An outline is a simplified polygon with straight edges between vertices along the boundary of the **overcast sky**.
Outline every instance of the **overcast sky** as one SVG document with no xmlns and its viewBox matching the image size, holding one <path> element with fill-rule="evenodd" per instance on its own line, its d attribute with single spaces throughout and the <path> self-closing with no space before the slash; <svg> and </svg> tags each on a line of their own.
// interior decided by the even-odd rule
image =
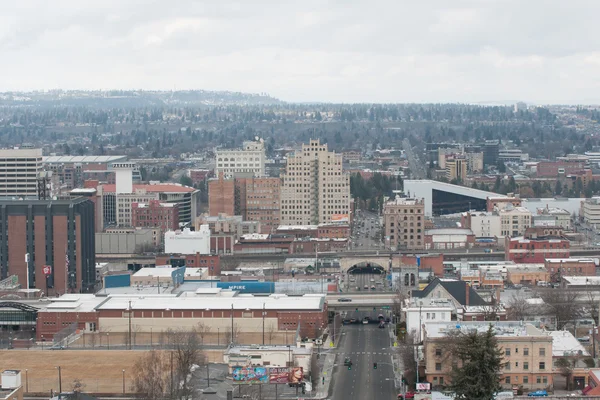
<svg viewBox="0 0 600 400">
<path fill-rule="evenodd" d="M 62 88 L 67 89 L 196 89 L 265 92 L 286 101 L 364 102 L 477 102 L 522 100 L 537 103 L 600 103 L 600 0 L 332 0 L 241 0 L 94 0 L 36 1 L 2 1 L 0 16 L 0 91 Z"/>
</svg>

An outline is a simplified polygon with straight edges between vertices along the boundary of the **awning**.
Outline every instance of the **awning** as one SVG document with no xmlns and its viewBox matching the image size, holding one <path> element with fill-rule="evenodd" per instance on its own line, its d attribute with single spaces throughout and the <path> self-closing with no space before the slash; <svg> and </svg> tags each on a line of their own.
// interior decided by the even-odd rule
<svg viewBox="0 0 600 400">
<path fill-rule="evenodd" d="M 585 395 L 590 392 L 593 388 L 593 386 L 589 385 L 587 386 L 582 390 L 582 394 Z"/>
</svg>

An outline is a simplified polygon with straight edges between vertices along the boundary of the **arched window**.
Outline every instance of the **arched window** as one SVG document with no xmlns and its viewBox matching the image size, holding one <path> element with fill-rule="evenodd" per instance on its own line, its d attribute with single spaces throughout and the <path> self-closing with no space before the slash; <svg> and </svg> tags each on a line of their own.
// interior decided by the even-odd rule
<svg viewBox="0 0 600 400">
<path fill-rule="evenodd" d="M 410 274 L 406 273 L 404 278 L 405 286 L 408 286 L 409 284 L 409 275 Z"/>
<path fill-rule="evenodd" d="M 415 286 L 415 274 L 410 274 L 410 282 L 411 286 Z"/>
</svg>

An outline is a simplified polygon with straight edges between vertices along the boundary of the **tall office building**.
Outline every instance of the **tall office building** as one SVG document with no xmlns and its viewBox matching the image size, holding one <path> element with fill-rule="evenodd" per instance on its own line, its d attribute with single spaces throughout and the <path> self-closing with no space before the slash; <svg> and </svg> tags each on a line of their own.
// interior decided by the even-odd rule
<svg viewBox="0 0 600 400">
<path fill-rule="evenodd" d="M 451 158 L 446 160 L 445 170 L 446 172 L 446 177 L 449 181 L 456 180 L 454 179 L 463 181 L 467 176 L 467 165 L 468 163 L 466 158 L 462 157 Z"/>
<path fill-rule="evenodd" d="M 0 149 L 0 198 L 5 199 L 16 199 L 20 198 L 29 199 L 38 199 L 38 177 L 42 169 L 42 149 L 20 148 L 13 149 Z"/>
<path fill-rule="evenodd" d="M 334 152 L 329 152 L 326 144 L 320 144 L 319 140 L 311 140 L 308 145 L 303 145 L 301 150 L 288 155 L 286 169 L 282 175 L 281 198 L 281 224 L 288 225 L 307 225 L 348 220 L 350 208 L 350 192 L 349 175 L 343 172 L 342 165 L 342 155 Z"/>
<path fill-rule="evenodd" d="M 16 274 L 22 287 L 37 288 L 55 294 L 70 292 L 92 291 L 95 283 L 95 230 L 94 203 L 83 197 L 66 200 L 36 200 L 0 201 L 0 278 L 3 279 Z M 44 273 L 44 266 L 50 266 L 51 272 L 47 279 Z M 26 254 L 29 254 L 29 263 L 26 262 Z"/>
<path fill-rule="evenodd" d="M 257 139 L 254 141 L 247 141 L 243 143 L 243 149 L 218 149 L 216 153 L 215 175 L 219 176 L 222 172 L 227 176 L 233 176 L 241 174 L 247 176 L 261 177 L 265 175 L 265 148 L 263 139 Z"/>
<path fill-rule="evenodd" d="M 499 150 L 500 144 L 499 140 L 486 140 L 483 147 L 483 160 L 484 166 L 496 165 L 498 161 Z"/>
<path fill-rule="evenodd" d="M 209 207 L 209 216 L 217 216 L 221 214 L 234 215 L 236 214 L 235 189 L 235 183 L 233 178 L 225 178 L 223 173 L 220 173 L 217 178 L 210 179 L 208 183 Z"/>
</svg>

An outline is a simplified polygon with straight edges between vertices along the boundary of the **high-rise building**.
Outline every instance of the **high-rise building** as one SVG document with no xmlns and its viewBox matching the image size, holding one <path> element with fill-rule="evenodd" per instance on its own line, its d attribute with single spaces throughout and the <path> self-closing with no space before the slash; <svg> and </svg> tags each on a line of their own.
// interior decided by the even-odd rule
<svg viewBox="0 0 600 400">
<path fill-rule="evenodd" d="M 38 199 L 38 179 L 39 175 L 42 170 L 42 149 L 20 148 L 13 149 L 0 149 L 0 198 L 5 199 L 17 199 L 21 198 L 28 199 Z"/>
<path fill-rule="evenodd" d="M 210 179 L 208 183 L 209 211 L 209 216 L 217 216 L 220 214 L 235 215 L 235 183 L 233 178 L 225 178 L 224 174 L 220 173 L 217 178 Z"/>
<path fill-rule="evenodd" d="M 467 159 L 463 157 L 457 157 L 451 158 L 446 160 L 445 171 L 446 169 L 446 177 L 448 181 L 457 180 L 464 181 L 467 176 Z"/>
<path fill-rule="evenodd" d="M 319 140 L 311 140 L 308 145 L 303 145 L 301 150 L 288 155 L 286 169 L 282 175 L 281 198 L 281 224 L 288 225 L 307 225 L 331 222 L 341 220 L 347 220 L 350 209 L 350 192 L 349 175 L 342 170 L 342 155 L 334 152 L 329 152 L 326 144 L 320 144 Z"/>
<path fill-rule="evenodd" d="M 498 140 L 486 140 L 486 141 L 483 147 L 483 161 L 485 166 L 493 165 L 497 165 L 499 152 L 499 148 L 500 144 Z"/>
<path fill-rule="evenodd" d="M 409 249 L 423 249 L 425 245 L 424 240 L 424 227 L 425 223 L 424 216 L 424 199 L 402 198 L 398 196 L 395 199 L 386 203 L 383 210 L 384 216 L 384 224 L 386 240 L 386 247 L 394 250 Z"/>
<path fill-rule="evenodd" d="M 266 177 L 262 178 L 235 178 L 236 196 L 238 203 L 236 208 L 245 221 L 256 221 L 260 222 L 262 233 L 272 233 L 280 224 L 280 194 L 281 196 L 280 186 L 281 178 Z"/>
<path fill-rule="evenodd" d="M 465 154 L 467 161 L 467 171 L 470 173 L 477 173 L 482 172 L 484 167 L 483 162 L 483 152 L 466 152 Z"/>
<path fill-rule="evenodd" d="M 265 148 L 263 140 L 258 138 L 254 141 L 247 141 L 243 143 L 243 149 L 217 149 L 216 154 L 215 174 L 218 176 L 222 172 L 227 176 L 234 176 L 237 174 L 249 175 L 257 177 L 261 177 L 265 175 Z"/>
<path fill-rule="evenodd" d="M 0 201 L 0 278 L 4 279 L 12 275 L 18 275 L 19 283 L 24 287 L 37 288 L 55 294 L 69 292 L 92 291 L 95 283 L 95 236 L 94 204 L 84 197 L 66 200 L 40 200 Z M 44 272 L 44 266 L 50 267 L 50 273 L 46 279 Z M 29 254 L 29 263 L 26 262 L 26 254 Z"/>
</svg>

